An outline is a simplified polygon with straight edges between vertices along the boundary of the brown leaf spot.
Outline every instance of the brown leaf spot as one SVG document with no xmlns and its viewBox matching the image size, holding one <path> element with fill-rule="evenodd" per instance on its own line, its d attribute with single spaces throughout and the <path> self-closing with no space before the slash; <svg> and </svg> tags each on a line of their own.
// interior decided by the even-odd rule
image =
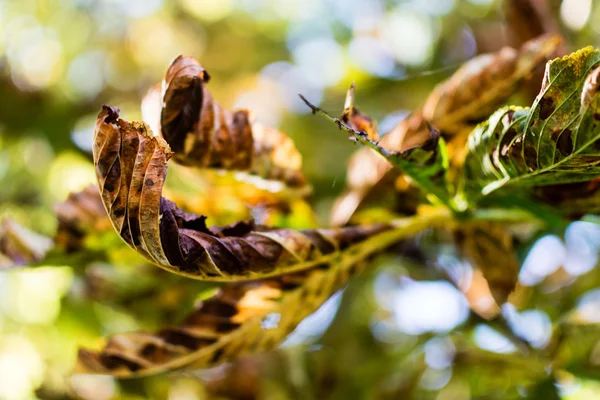
<svg viewBox="0 0 600 400">
<path fill-rule="evenodd" d="M 546 119 L 554 112 L 555 108 L 554 100 L 551 98 L 546 97 L 542 97 L 539 102 L 540 111 L 539 112 L 539 117 L 542 121 Z"/>
<path fill-rule="evenodd" d="M 525 157 L 525 161 L 528 167 L 533 170 L 537 168 L 537 153 L 536 148 L 530 145 L 525 147 L 524 152 Z"/>
<path fill-rule="evenodd" d="M 557 142 L 557 147 L 558 149 L 562 154 L 566 156 L 571 154 L 573 150 L 573 144 L 571 138 L 571 133 L 572 133 L 570 129 L 565 129 L 559 137 Z"/>
<path fill-rule="evenodd" d="M 511 129 L 507 130 L 502 139 L 501 156 L 507 156 L 509 150 L 512 142 L 515 137 L 517 136 L 517 131 L 513 128 L 509 128 Z"/>
</svg>

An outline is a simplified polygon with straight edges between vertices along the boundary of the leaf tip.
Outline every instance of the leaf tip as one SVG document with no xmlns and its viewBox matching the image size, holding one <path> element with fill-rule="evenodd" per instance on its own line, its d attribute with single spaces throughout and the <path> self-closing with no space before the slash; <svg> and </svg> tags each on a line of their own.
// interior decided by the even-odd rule
<svg viewBox="0 0 600 400">
<path fill-rule="evenodd" d="M 351 115 L 353 113 L 355 100 L 355 84 L 353 81 L 347 92 L 345 100 L 344 109 L 343 115 L 346 117 Z"/>
<path fill-rule="evenodd" d="M 109 106 L 103 103 L 102 108 L 99 117 L 103 119 L 106 123 L 116 123 L 119 118 L 120 113 L 120 109 L 117 107 Z"/>
</svg>

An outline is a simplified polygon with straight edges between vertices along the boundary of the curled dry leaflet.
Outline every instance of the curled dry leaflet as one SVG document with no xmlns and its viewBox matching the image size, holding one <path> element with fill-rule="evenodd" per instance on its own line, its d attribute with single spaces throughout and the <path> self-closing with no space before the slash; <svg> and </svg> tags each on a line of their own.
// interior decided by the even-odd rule
<svg viewBox="0 0 600 400">
<path fill-rule="evenodd" d="M 530 232 L 556 228 L 600 209 L 600 98 L 599 93 L 600 51 L 589 48 L 549 61 L 561 42 L 558 36 L 545 35 L 527 42 L 518 49 L 509 48 L 476 57 L 435 88 L 425 102 L 385 136 L 379 132 L 375 121 L 356 107 L 354 85 L 349 89 L 343 111 L 338 119 L 301 97 L 312 111 L 333 121 L 332 134 L 339 128 L 363 146 L 351 159 L 348 168 L 348 186 L 331 211 L 331 227 L 303 229 L 265 225 L 244 219 L 224 226 L 208 225 L 212 216 L 193 212 L 167 198 L 165 183 L 169 163 L 183 165 L 199 174 L 211 169 L 237 171 L 307 194 L 311 187 L 302 172 L 301 156 L 291 139 L 280 131 L 259 125 L 248 110 L 226 110 L 211 97 L 208 72 L 192 57 L 179 56 L 169 67 L 161 84 L 150 89 L 142 104 L 144 122 L 125 121 L 114 106 L 102 106 L 97 119 L 92 150 L 98 185 L 73 194 L 57 208 L 60 227 L 53 241 L 31 233 L 10 220 L 0 226 L 0 264 L 4 267 L 51 262 L 65 256 L 75 265 L 88 265 L 92 258 L 110 260 L 110 249 L 90 239 L 96 234 L 117 234 L 138 257 L 136 262 L 195 280 L 221 282 L 220 289 L 197 304 L 183 321 L 170 323 L 153 332 L 141 331 L 112 335 L 100 350 L 80 349 L 76 372 L 110 374 L 120 377 L 133 377 L 173 370 L 205 368 L 249 354 L 274 349 L 303 320 L 360 271 L 375 265 L 374 256 L 388 252 L 434 266 L 438 252 L 422 247 L 416 253 L 405 249 L 423 246 L 416 237 L 426 230 L 443 239 L 455 257 L 471 266 L 473 279 L 466 283 L 448 276 L 448 280 L 464 293 L 474 314 L 497 323 L 499 310 L 515 290 L 522 261 L 515 248 L 524 240 L 517 227 L 528 226 Z M 506 105 L 506 100 L 545 62 L 545 74 L 539 93 L 529 108 Z M 551 349 L 543 354 L 543 366 L 560 367 L 563 339 L 580 328 L 565 323 L 555 329 Z M 369 213 L 371 200 L 385 192 L 396 193 L 395 202 L 378 214 Z M 277 324 L 264 324 L 271 317 Z"/>
</svg>

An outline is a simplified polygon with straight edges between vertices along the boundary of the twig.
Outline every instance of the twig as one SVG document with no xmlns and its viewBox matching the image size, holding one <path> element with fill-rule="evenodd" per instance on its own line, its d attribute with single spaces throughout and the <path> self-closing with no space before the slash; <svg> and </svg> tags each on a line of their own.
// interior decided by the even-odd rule
<svg viewBox="0 0 600 400">
<path fill-rule="evenodd" d="M 343 130 L 350 134 L 355 139 L 362 144 L 372 149 L 383 156 L 388 159 L 398 154 L 398 152 L 390 151 L 380 146 L 376 141 L 369 139 L 367 132 L 355 130 L 355 129 L 348 125 L 338 118 L 333 117 L 322 109 L 310 103 L 303 95 L 299 94 L 299 96 L 312 111 L 313 114 L 320 114 L 337 125 L 339 129 Z"/>
</svg>

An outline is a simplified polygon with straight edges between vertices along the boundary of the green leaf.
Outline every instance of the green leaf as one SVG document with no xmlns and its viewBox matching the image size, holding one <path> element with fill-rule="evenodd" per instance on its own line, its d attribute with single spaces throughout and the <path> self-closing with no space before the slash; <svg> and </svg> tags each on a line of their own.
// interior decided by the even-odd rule
<svg viewBox="0 0 600 400">
<path fill-rule="evenodd" d="M 598 95 L 600 52 L 589 47 L 567 56 L 550 61 L 547 65 L 544 79 L 540 93 L 530 109 L 509 107 L 499 110 L 471 133 L 468 144 L 468 153 L 464 168 L 462 187 L 468 199 L 475 199 L 504 187 L 530 187 L 588 181 L 600 176 L 600 99 Z"/>
<path fill-rule="evenodd" d="M 331 116 L 311 103 L 300 94 L 301 99 L 309 106 L 314 113 L 319 113 L 338 125 L 342 129 L 348 133 L 351 139 L 356 141 L 373 150 L 388 160 L 393 166 L 397 168 L 412 180 L 416 185 L 420 187 L 431 202 L 444 204 L 452 209 L 456 208 L 451 198 L 451 191 L 449 181 L 447 176 L 449 165 L 448 155 L 445 143 L 441 136 L 440 132 L 424 120 L 420 121 L 422 125 L 419 130 L 427 132 L 420 142 L 415 143 L 412 147 L 403 149 L 399 151 L 392 151 L 380 146 L 378 142 L 371 139 L 366 131 L 360 131 L 338 119 Z"/>
</svg>

